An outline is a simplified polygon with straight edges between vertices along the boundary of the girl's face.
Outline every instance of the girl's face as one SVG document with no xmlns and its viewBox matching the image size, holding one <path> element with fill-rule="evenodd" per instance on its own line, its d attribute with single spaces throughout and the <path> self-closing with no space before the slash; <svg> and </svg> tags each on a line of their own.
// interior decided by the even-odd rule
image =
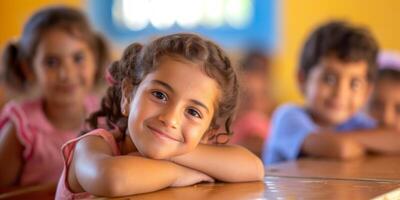
<svg viewBox="0 0 400 200">
<path fill-rule="evenodd" d="M 203 136 L 208 130 L 215 111 L 215 104 L 218 98 L 219 92 L 218 86 L 216 81 L 205 74 L 199 65 L 185 60 L 167 56 L 163 56 L 160 60 L 158 68 L 153 72 L 147 75 L 133 93 L 133 95 L 124 95 L 126 104 L 122 103 L 122 110 L 129 110 L 128 127 L 129 134 L 139 152 L 144 156 L 156 159 L 163 159 L 186 153 L 194 149 L 198 144 Z M 133 100 L 129 100 L 130 96 Z"/>
<path fill-rule="evenodd" d="M 38 80 L 39 86 L 44 95 L 46 101 L 51 102 L 54 104 L 63 106 L 80 104 L 93 85 L 96 69 L 94 56 L 90 48 L 86 42 L 60 29 L 53 29 L 46 32 L 42 37 L 37 47 L 33 62 L 34 71 Z"/>
<path fill-rule="evenodd" d="M 374 91 L 371 97 L 369 106 L 369 110 L 371 114 L 378 122 L 381 127 L 389 128 L 393 128 L 400 131 L 400 93 L 397 91 L 400 91 L 400 83 L 398 80 L 386 79 L 382 79 L 377 82 Z"/>
</svg>

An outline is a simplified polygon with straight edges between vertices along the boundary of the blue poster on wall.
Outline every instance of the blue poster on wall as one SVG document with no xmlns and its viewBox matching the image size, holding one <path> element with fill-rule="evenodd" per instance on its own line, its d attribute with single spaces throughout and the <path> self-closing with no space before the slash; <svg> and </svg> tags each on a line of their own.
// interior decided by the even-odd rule
<svg viewBox="0 0 400 200">
<path fill-rule="evenodd" d="M 241 49 L 246 49 L 255 48 L 266 51 L 272 51 L 276 48 L 277 38 L 277 2 L 274 0 L 101 0 L 90 0 L 88 3 L 88 11 L 89 17 L 98 29 L 114 42 L 122 46 L 125 46 L 133 42 L 146 42 L 150 37 L 178 32 L 193 32 L 198 33 L 215 41 L 226 48 Z"/>
</svg>

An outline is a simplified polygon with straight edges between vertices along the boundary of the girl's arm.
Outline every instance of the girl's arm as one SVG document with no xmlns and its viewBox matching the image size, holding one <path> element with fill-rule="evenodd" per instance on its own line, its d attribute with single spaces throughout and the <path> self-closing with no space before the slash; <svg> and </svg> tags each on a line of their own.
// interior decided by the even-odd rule
<svg viewBox="0 0 400 200">
<path fill-rule="evenodd" d="M 343 137 L 347 139 L 351 139 L 356 141 L 360 144 L 365 147 L 368 152 L 372 152 L 384 154 L 400 154 L 400 133 L 390 129 L 376 128 L 378 129 L 372 129 L 359 131 L 355 131 L 347 134 L 343 134 L 342 138 Z"/>
<path fill-rule="evenodd" d="M 319 133 L 314 133 L 310 134 L 305 138 L 301 147 L 301 152 L 307 156 L 320 157 L 348 160 L 356 158 L 364 155 L 366 150 L 365 147 L 355 140 L 354 139 L 342 137 L 346 133 L 337 134 L 339 133 L 332 133 L 323 132 Z"/>
<path fill-rule="evenodd" d="M 180 166 L 168 161 L 147 159 L 143 157 L 129 155 L 123 156 L 112 156 L 111 149 L 107 143 L 102 138 L 95 136 L 89 136 L 79 141 L 76 147 L 74 155 L 74 160 L 70 168 L 74 168 L 75 176 L 79 185 L 73 185 L 72 179 L 68 177 L 68 183 L 72 183 L 71 188 L 80 188 L 85 191 L 95 195 L 112 197 L 129 195 L 154 191 L 162 189 L 171 186 L 182 186 L 191 185 L 203 181 L 213 181 L 210 177 L 200 172 Z"/>
<path fill-rule="evenodd" d="M 199 144 L 194 150 L 186 154 L 171 158 L 172 161 L 176 163 L 202 172 L 216 179 L 227 182 L 238 182 L 262 180 L 264 176 L 264 167 L 260 159 L 248 150 L 240 146 L 226 145 L 215 145 Z"/>
<path fill-rule="evenodd" d="M 379 129 L 372 129 L 366 130 L 353 131 L 345 133 L 321 132 L 322 133 L 311 134 L 304 140 L 301 151 L 307 155 L 343 159 L 351 159 L 363 155 L 367 152 L 373 152 L 385 154 L 400 154 L 400 133 L 391 130 Z"/>
<path fill-rule="evenodd" d="M 0 164 L 0 180 L 0 187 L 17 185 L 23 163 L 22 156 L 23 151 L 23 147 L 20 143 L 17 137 L 15 129 L 12 123 L 8 122 L 10 123 L 5 124 L 2 129 L 0 133 Z"/>
</svg>

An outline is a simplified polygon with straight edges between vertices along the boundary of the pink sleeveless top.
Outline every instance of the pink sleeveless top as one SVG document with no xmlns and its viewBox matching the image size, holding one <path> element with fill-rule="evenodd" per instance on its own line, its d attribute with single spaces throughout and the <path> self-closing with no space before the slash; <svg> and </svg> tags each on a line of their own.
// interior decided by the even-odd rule
<svg viewBox="0 0 400 200">
<path fill-rule="evenodd" d="M 44 113 L 41 99 L 37 99 L 19 103 L 12 101 L 6 104 L 0 115 L 0 129 L 10 121 L 15 127 L 17 138 L 24 148 L 23 153 L 23 160 L 24 164 L 22 168 L 19 184 L 21 186 L 53 182 L 57 182 L 61 174 L 63 166 L 63 161 L 61 153 L 61 147 L 65 142 L 74 138 L 79 134 L 79 130 L 73 131 L 59 131 L 49 122 Z M 94 97 L 88 97 L 85 101 L 86 112 L 89 114 L 97 109 L 98 105 L 98 100 Z"/>
<path fill-rule="evenodd" d="M 77 193 L 73 193 L 69 188 L 67 179 L 68 175 L 68 170 L 72 161 L 74 153 L 75 147 L 78 141 L 85 137 L 90 136 L 98 136 L 103 138 L 110 146 L 112 150 L 113 155 L 116 156 L 121 155 L 116 141 L 113 135 L 108 131 L 104 129 L 96 129 L 78 138 L 72 140 L 66 143 L 62 148 L 62 152 L 64 159 L 64 169 L 62 173 L 61 177 L 58 183 L 55 200 L 60 200 L 83 199 L 87 199 L 93 197 L 90 193 L 86 192 Z"/>
<path fill-rule="evenodd" d="M 232 129 L 234 133 L 232 137 L 229 142 L 232 144 L 235 144 L 240 143 L 241 140 L 247 136 L 251 136 L 252 135 L 257 136 L 264 139 L 264 141 L 268 138 L 269 126 L 269 121 L 267 117 L 260 113 L 252 111 L 249 111 L 236 119 L 232 125 Z"/>
</svg>

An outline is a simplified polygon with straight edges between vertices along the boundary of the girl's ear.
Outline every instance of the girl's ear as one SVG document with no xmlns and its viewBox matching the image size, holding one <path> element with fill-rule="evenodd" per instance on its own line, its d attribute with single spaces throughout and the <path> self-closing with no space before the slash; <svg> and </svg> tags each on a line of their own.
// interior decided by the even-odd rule
<svg viewBox="0 0 400 200">
<path fill-rule="evenodd" d="M 214 128 L 207 130 L 204 134 L 200 142 L 202 144 L 208 144 L 212 143 L 212 140 L 209 140 L 214 137 L 215 137 L 216 134 L 218 130 L 218 128 Z"/>
<path fill-rule="evenodd" d="M 305 74 L 302 70 L 299 70 L 297 74 L 297 80 L 299 88 L 302 94 L 305 94 L 306 91 L 305 90 L 306 81 Z"/>
<path fill-rule="evenodd" d="M 130 108 L 130 105 L 132 98 L 133 85 L 128 81 L 130 80 L 125 79 L 122 81 L 121 88 L 121 93 L 122 91 L 120 110 L 121 108 L 121 112 L 126 118 L 129 114 Z"/>
<path fill-rule="evenodd" d="M 20 66 L 23 73 L 26 78 L 27 82 L 30 83 L 34 82 L 35 80 L 35 73 L 34 69 L 29 67 L 28 62 L 27 60 L 23 60 L 20 62 Z"/>
</svg>

